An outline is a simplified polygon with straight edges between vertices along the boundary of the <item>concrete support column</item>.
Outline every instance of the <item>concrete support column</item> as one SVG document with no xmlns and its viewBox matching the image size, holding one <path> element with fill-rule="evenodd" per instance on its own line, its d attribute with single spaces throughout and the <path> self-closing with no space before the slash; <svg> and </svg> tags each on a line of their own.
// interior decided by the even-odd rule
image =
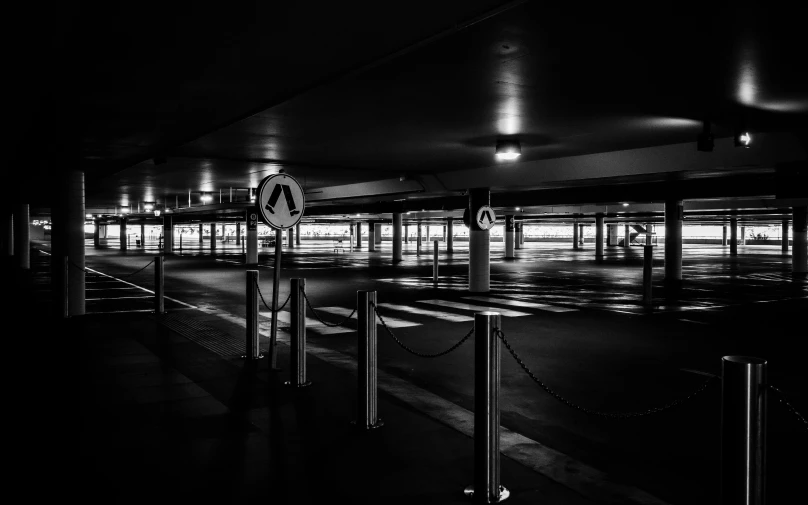
<svg viewBox="0 0 808 505">
<path fill-rule="evenodd" d="M 782 236 L 781 245 L 781 249 L 783 254 L 787 254 L 789 250 L 789 229 L 788 225 L 789 223 L 788 219 L 782 219 L 782 229 L 781 238 Z"/>
<path fill-rule="evenodd" d="M 576 220 L 573 224 L 573 249 L 575 250 L 579 249 L 579 227 L 577 222 Z"/>
<path fill-rule="evenodd" d="M 127 250 L 127 231 L 126 218 L 121 217 L 119 223 L 120 250 Z"/>
<path fill-rule="evenodd" d="M 210 250 L 215 252 L 216 248 L 216 223 L 210 223 Z"/>
<path fill-rule="evenodd" d="M 376 240 L 376 223 L 368 223 L 368 252 L 375 252 Z"/>
<path fill-rule="evenodd" d="M 361 248 L 361 242 L 362 244 L 361 235 L 362 230 L 361 227 L 361 222 L 357 222 L 356 225 L 356 245 L 357 249 Z"/>
<path fill-rule="evenodd" d="M 602 263 L 604 258 L 603 255 L 604 244 L 603 243 L 603 234 L 604 218 L 603 214 L 596 214 L 595 229 L 595 241 L 596 263 Z"/>
<path fill-rule="evenodd" d="M 727 227 L 725 224 L 722 228 L 722 246 L 727 246 Z"/>
<path fill-rule="evenodd" d="M 737 256 L 738 237 L 737 236 L 737 218 L 730 218 L 730 256 Z"/>
<path fill-rule="evenodd" d="M 505 232 L 504 236 L 505 242 L 505 259 L 514 259 L 515 232 L 515 221 L 513 215 L 505 215 Z"/>
<path fill-rule="evenodd" d="M 203 242 L 203 223 L 199 223 L 198 227 L 199 243 L 200 244 L 204 243 Z"/>
<path fill-rule="evenodd" d="M 490 238 L 488 230 L 482 230 L 474 217 L 481 206 L 490 205 L 490 193 L 489 188 L 475 188 L 469 190 L 469 215 L 473 217 L 470 219 L 469 236 L 469 291 L 475 293 L 484 293 L 490 291 Z"/>
<path fill-rule="evenodd" d="M 302 224 L 298 223 L 295 228 L 295 244 L 299 246 L 300 244 L 301 246 L 301 239 L 300 235 L 301 231 L 301 225 Z"/>
<path fill-rule="evenodd" d="M 29 204 L 17 204 L 16 211 L 14 218 L 14 237 L 13 241 L 15 249 L 15 254 L 17 258 L 16 264 L 21 268 L 26 270 L 30 269 L 30 215 Z M 82 231 L 83 229 L 83 221 L 82 223 Z"/>
<path fill-rule="evenodd" d="M 417 225 L 416 249 L 417 256 L 418 255 L 420 254 L 422 238 L 422 227 L 420 223 L 420 221 Z"/>
<path fill-rule="evenodd" d="M 514 222 L 514 229 L 515 249 L 518 250 L 522 249 L 523 222 Z"/>
<path fill-rule="evenodd" d="M 425 227 L 426 234 L 425 235 L 425 242 L 428 243 L 430 242 L 430 227 L 428 223 Z"/>
<path fill-rule="evenodd" d="M 409 234 L 408 230 L 409 226 L 410 225 L 406 224 L 404 226 L 404 237 L 403 239 L 405 243 L 408 243 Z"/>
<path fill-rule="evenodd" d="M 804 275 L 808 272 L 808 206 L 793 207 L 793 244 L 792 257 L 793 273 Z"/>
<path fill-rule="evenodd" d="M 51 263 L 53 294 L 56 313 L 61 317 L 65 305 L 63 275 L 65 255 L 70 260 L 67 269 L 67 297 L 68 315 L 76 316 L 85 314 L 85 246 L 84 239 L 85 204 L 84 175 L 83 171 L 68 170 L 58 182 L 58 196 L 52 209 L 52 252 Z"/>
<path fill-rule="evenodd" d="M 100 225 L 98 221 L 94 219 L 93 228 L 93 240 L 94 248 L 99 248 L 100 246 Z"/>
<path fill-rule="evenodd" d="M 746 241 L 745 226 L 741 226 L 740 231 L 740 244 L 745 246 L 746 245 Z"/>
<path fill-rule="evenodd" d="M 665 285 L 672 288 L 677 288 L 681 286 L 682 276 L 682 243 L 683 221 L 683 200 L 666 200 L 664 205 L 665 213 L 665 258 L 664 262 L 665 268 Z"/>
<path fill-rule="evenodd" d="M 164 215 L 163 222 L 163 250 L 164 254 L 173 254 L 173 241 L 174 235 L 173 216 L 168 215 Z"/>
<path fill-rule="evenodd" d="M 294 242 L 294 227 L 291 227 L 287 229 L 287 244 L 288 248 L 293 248 L 295 247 Z"/>
<path fill-rule="evenodd" d="M 392 223 L 393 231 L 393 262 L 397 263 L 402 261 L 402 246 L 401 213 L 393 213 L 393 225 Z"/>
<path fill-rule="evenodd" d="M 237 222 L 236 225 L 236 245 L 241 245 L 241 222 Z"/>
<path fill-rule="evenodd" d="M 584 243 L 584 226 L 581 222 L 578 226 L 579 228 L 579 246 L 583 247 Z"/>
<path fill-rule="evenodd" d="M 447 254 L 453 254 L 453 221 L 450 217 L 447 222 L 446 243 Z"/>
<path fill-rule="evenodd" d="M 628 248 L 629 246 L 630 248 L 630 231 L 631 229 L 629 224 L 625 224 L 624 231 L 624 247 Z"/>
<path fill-rule="evenodd" d="M 141 247 L 145 249 L 145 224 L 142 223 L 140 226 L 140 235 Z"/>
<path fill-rule="evenodd" d="M 375 229 L 374 230 L 375 244 L 381 246 L 382 242 L 382 224 L 380 223 L 376 223 L 373 225 Z"/>
</svg>

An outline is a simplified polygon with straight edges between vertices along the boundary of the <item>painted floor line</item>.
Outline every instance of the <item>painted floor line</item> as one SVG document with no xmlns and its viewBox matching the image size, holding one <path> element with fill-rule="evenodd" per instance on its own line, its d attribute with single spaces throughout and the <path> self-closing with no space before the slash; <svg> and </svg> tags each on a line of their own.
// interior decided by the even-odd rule
<svg viewBox="0 0 808 505">
<path fill-rule="evenodd" d="M 466 322 L 473 321 L 473 317 L 434 310 L 429 310 L 407 305 L 403 305 L 388 303 L 379 303 L 378 306 L 382 308 L 392 310 L 431 317 L 446 321 L 455 322 Z"/>
<path fill-rule="evenodd" d="M 85 301 L 97 301 L 110 300 L 133 299 L 149 299 L 154 297 L 146 294 L 145 296 L 130 296 L 116 297 L 94 298 L 85 298 Z"/>
<path fill-rule="evenodd" d="M 608 481 L 608 474 L 501 426 L 500 441 L 501 453 L 520 464 L 597 502 L 612 503 L 626 503 L 636 505 L 668 505 L 667 503 L 637 488 Z M 422 413 L 469 437 L 473 437 L 473 413 L 439 396 L 411 384 L 382 370 L 378 370 L 378 385 L 381 390 L 409 404 Z M 350 356 L 307 342 L 307 352 L 334 366 L 356 374 L 356 359 Z M 246 324 L 244 319 L 222 311 L 204 311 L 245 328 Z M 278 342 L 288 345 L 288 336 L 278 333 Z M 269 337 L 269 332 L 261 331 L 262 336 Z"/>
<path fill-rule="evenodd" d="M 421 323 L 412 322 L 388 316 L 382 315 L 388 327 L 392 328 L 418 326 L 421 326 Z M 346 318 L 353 310 L 342 307 L 332 306 L 334 307 L 319 307 L 314 310 L 335 314 Z M 351 318 L 354 320 L 357 316 L 355 312 Z"/>
<path fill-rule="evenodd" d="M 480 301 L 518 307 L 534 308 L 546 311 L 562 313 L 567 312 L 577 311 L 580 309 L 561 307 L 538 303 L 519 300 L 514 300 L 484 296 L 465 296 L 464 299 Z"/>
<path fill-rule="evenodd" d="M 88 267 L 84 267 L 89 271 L 94 273 L 100 275 L 110 278 L 149 293 L 154 294 L 154 292 L 152 291 L 137 285 L 117 278 L 103 273 L 95 270 Z M 165 299 L 175 302 L 190 308 L 198 308 L 192 305 L 167 296 L 164 296 Z"/>
<path fill-rule="evenodd" d="M 493 307 L 468 304 L 443 300 L 432 299 L 430 300 L 418 300 L 417 303 L 424 303 L 475 312 L 490 311 L 497 312 L 506 317 L 518 317 L 532 315 L 528 313 Z"/>
<path fill-rule="evenodd" d="M 312 331 L 320 335 L 325 335 L 347 333 L 355 332 L 355 330 L 341 326 L 333 327 L 327 326 L 317 320 L 307 317 L 306 318 L 306 331 Z M 282 311 L 278 313 L 278 321 L 287 324 L 291 324 L 291 315 L 289 311 Z M 267 319 L 271 319 L 271 312 L 267 311 L 261 311 L 259 315 L 266 317 Z"/>
</svg>

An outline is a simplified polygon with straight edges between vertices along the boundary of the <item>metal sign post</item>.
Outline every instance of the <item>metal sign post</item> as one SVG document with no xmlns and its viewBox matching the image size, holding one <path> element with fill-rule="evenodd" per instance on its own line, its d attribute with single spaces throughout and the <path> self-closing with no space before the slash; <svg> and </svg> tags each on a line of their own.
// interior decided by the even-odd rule
<svg viewBox="0 0 808 505">
<path fill-rule="evenodd" d="M 283 231 L 291 228 L 298 224 L 303 216 L 305 205 L 305 198 L 302 187 L 294 178 L 284 173 L 279 173 L 266 177 L 259 185 L 256 192 L 256 209 L 266 224 L 276 230 L 275 258 L 271 315 L 271 330 L 269 350 L 269 362 L 270 370 L 276 370 L 277 356 L 276 349 L 278 296 L 280 277 Z"/>
</svg>

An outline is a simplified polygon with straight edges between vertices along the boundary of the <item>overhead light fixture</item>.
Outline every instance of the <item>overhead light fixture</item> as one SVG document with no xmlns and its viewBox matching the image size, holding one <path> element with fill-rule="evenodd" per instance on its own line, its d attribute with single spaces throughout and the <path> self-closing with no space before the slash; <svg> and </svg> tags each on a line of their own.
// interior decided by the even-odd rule
<svg viewBox="0 0 808 505">
<path fill-rule="evenodd" d="M 711 126 L 708 121 L 704 121 L 703 126 L 703 131 L 697 135 L 697 150 L 704 152 L 709 152 L 713 151 L 714 145 L 714 137 L 711 132 Z"/>
<path fill-rule="evenodd" d="M 87 219 L 92 219 L 93 215 L 91 214 L 86 214 L 85 217 Z"/>
<path fill-rule="evenodd" d="M 212 200 L 212 196 L 210 194 L 206 193 L 202 193 L 200 199 L 203 203 L 207 203 L 211 201 Z"/>
<path fill-rule="evenodd" d="M 629 203 L 622 203 L 622 206 L 625 207 L 629 206 Z"/>
<path fill-rule="evenodd" d="M 749 132 L 740 128 L 739 130 L 736 130 L 734 137 L 734 143 L 735 147 L 740 147 L 749 148 L 752 140 Z"/>
<path fill-rule="evenodd" d="M 501 139 L 497 141 L 496 148 L 496 158 L 502 160 L 513 160 L 517 158 L 521 155 L 521 148 L 520 144 L 517 140 L 507 139 Z"/>
<path fill-rule="evenodd" d="M 154 207 L 153 203 L 146 202 L 145 204 L 144 202 L 144 210 L 148 212 L 153 210 L 154 208 Z"/>
</svg>

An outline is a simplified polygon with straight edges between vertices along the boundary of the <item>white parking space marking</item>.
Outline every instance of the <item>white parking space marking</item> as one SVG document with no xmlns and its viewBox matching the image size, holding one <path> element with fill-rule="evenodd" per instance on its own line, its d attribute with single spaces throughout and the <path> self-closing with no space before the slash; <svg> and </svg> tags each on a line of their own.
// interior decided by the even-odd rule
<svg viewBox="0 0 808 505">
<path fill-rule="evenodd" d="M 419 326 L 422 324 L 409 321 L 407 321 L 383 315 L 385 321 L 388 327 L 393 328 L 404 327 Z M 314 310 L 335 314 L 342 316 L 348 316 L 353 310 L 341 307 L 321 307 Z M 355 313 L 351 318 L 354 319 L 357 317 Z"/>
<path fill-rule="evenodd" d="M 473 321 L 473 317 L 434 310 L 429 310 L 411 306 L 388 303 L 379 303 L 378 306 L 387 309 L 432 317 L 451 322 L 466 322 Z M 382 314 L 386 321 L 388 318 Z"/>
<path fill-rule="evenodd" d="M 310 330 L 318 334 L 323 335 L 351 333 L 357 331 L 343 326 L 331 327 L 327 326 L 315 319 L 306 317 L 306 328 L 307 332 Z M 278 312 L 278 321 L 288 324 L 291 324 L 291 314 L 287 311 Z M 259 314 L 271 320 L 271 313 L 267 311 L 264 311 Z"/>
<path fill-rule="evenodd" d="M 528 313 L 499 308 L 495 307 L 474 305 L 443 300 L 419 300 L 418 303 L 424 303 L 448 307 L 463 310 L 475 312 L 490 311 L 497 312 L 506 317 L 519 317 L 532 315 Z"/>
<path fill-rule="evenodd" d="M 116 297 L 94 298 L 86 298 L 86 301 L 91 301 L 110 300 L 133 299 L 150 299 L 155 298 L 151 295 L 146 295 L 142 296 L 128 296 Z"/>
<path fill-rule="evenodd" d="M 519 307 L 534 308 L 546 311 L 562 313 L 567 312 L 578 311 L 579 309 L 563 307 L 524 301 L 482 296 L 465 296 L 464 299 L 474 300 Z"/>
</svg>

